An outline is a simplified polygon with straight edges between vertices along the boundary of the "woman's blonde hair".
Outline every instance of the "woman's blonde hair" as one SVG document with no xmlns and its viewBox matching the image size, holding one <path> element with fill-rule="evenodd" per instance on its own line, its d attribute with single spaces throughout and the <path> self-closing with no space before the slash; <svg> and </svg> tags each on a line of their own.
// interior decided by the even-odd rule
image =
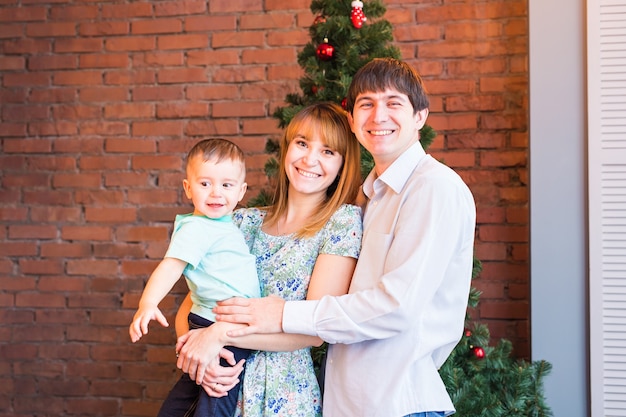
<svg viewBox="0 0 626 417">
<path fill-rule="evenodd" d="M 342 204 L 354 204 L 362 181 L 360 165 L 360 146 L 349 125 L 345 111 L 338 104 L 327 102 L 320 102 L 308 106 L 299 111 L 293 118 L 285 130 L 280 143 L 279 163 L 278 176 L 272 205 L 268 209 L 268 214 L 265 221 L 267 225 L 275 225 L 280 218 L 287 210 L 289 180 L 286 174 L 285 163 L 287 150 L 292 140 L 298 135 L 310 136 L 314 132 L 318 134 L 323 142 L 329 147 L 343 156 L 343 163 L 338 175 L 326 192 L 326 196 L 309 220 L 295 235 L 299 237 L 311 237 L 322 228 Z"/>
</svg>

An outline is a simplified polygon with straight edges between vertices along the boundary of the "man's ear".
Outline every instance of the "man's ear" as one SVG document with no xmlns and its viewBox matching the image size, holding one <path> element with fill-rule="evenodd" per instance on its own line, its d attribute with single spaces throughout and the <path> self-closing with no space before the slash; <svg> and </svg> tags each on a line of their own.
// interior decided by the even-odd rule
<svg viewBox="0 0 626 417">
<path fill-rule="evenodd" d="M 354 124 L 354 120 L 351 113 L 347 112 L 346 113 L 347 119 L 352 132 L 355 133 Z"/>
<path fill-rule="evenodd" d="M 420 110 L 415 113 L 415 118 L 417 130 L 420 130 L 425 124 L 429 113 L 429 109 L 425 107 L 425 109 Z"/>
</svg>

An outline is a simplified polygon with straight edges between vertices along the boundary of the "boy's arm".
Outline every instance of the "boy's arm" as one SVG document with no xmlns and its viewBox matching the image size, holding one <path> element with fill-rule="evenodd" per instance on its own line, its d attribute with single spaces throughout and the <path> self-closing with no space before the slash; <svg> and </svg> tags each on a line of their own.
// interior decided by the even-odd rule
<svg viewBox="0 0 626 417">
<path fill-rule="evenodd" d="M 186 262 L 175 258 L 165 258 L 159 264 L 150 277 L 147 283 L 139 303 L 139 307 L 134 317 L 129 329 L 131 339 L 134 343 L 141 338 L 141 336 L 148 333 L 148 324 L 150 320 L 156 320 L 165 327 L 169 326 L 167 320 L 158 308 L 158 305 L 171 289 L 178 280 L 187 264 Z"/>
</svg>

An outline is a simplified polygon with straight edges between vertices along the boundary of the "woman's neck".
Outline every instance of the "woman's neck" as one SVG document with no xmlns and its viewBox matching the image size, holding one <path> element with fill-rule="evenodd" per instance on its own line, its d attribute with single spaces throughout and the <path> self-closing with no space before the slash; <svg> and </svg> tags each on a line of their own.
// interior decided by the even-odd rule
<svg viewBox="0 0 626 417">
<path fill-rule="evenodd" d="M 311 216 L 318 210 L 324 196 L 320 194 L 312 195 L 303 195 L 295 193 L 290 193 L 285 212 L 278 218 L 276 224 L 269 228 L 268 233 L 279 235 L 286 235 L 295 233 L 302 229 L 310 220 Z"/>
</svg>

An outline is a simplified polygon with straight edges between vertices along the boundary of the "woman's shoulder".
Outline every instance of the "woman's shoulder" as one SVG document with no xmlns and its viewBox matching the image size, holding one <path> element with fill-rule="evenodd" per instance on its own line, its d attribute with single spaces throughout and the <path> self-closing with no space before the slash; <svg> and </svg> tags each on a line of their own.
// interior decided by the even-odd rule
<svg viewBox="0 0 626 417">
<path fill-rule="evenodd" d="M 343 204 L 335 212 L 332 217 L 334 219 L 346 219 L 357 218 L 361 219 L 362 213 L 361 207 L 351 204 Z"/>
<path fill-rule="evenodd" d="M 262 209 L 254 207 L 248 208 L 242 208 L 238 209 L 233 212 L 233 218 L 235 223 L 240 226 L 243 225 L 257 225 L 263 222 L 266 214 L 266 211 Z"/>
<path fill-rule="evenodd" d="M 339 229 L 362 229 L 362 211 L 360 207 L 352 204 L 342 204 L 333 214 L 327 223 L 325 228 L 331 231 Z"/>
</svg>

